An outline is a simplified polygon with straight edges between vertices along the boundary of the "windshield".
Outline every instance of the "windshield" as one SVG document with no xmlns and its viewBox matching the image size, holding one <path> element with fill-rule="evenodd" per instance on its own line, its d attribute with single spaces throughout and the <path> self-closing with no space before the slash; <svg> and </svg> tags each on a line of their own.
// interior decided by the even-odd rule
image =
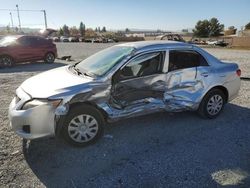
<svg viewBox="0 0 250 188">
<path fill-rule="evenodd" d="M 17 38 L 13 36 L 9 36 L 2 38 L 0 41 L 0 45 L 5 46 L 7 46 L 12 43 L 16 41 Z"/>
<path fill-rule="evenodd" d="M 80 63 L 76 65 L 76 68 L 80 70 L 81 72 L 98 76 L 101 76 L 105 74 L 106 73 L 120 61 L 125 57 L 131 53 L 134 49 L 133 47 L 121 46 L 114 46 L 109 48 L 108 48 L 97 53 L 80 62 Z"/>
</svg>

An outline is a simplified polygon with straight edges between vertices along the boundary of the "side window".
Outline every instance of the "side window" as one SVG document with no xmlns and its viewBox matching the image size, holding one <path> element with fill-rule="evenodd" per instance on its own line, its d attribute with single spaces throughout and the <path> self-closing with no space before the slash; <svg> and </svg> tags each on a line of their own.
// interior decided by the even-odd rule
<svg viewBox="0 0 250 188">
<path fill-rule="evenodd" d="M 158 73 L 160 73 L 162 69 L 163 61 L 163 56 L 164 58 L 163 52 L 153 52 L 155 53 L 150 53 L 142 55 L 134 59 L 130 62 L 122 69 L 120 71 L 120 77 L 121 79 L 125 79 L 129 78 L 146 76 Z"/>
<path fill-rule="evenodd" d="M 202 66 L 208 66 L 208 64 L 202 55 L 194 51 L 188 50 L 189 51 L 173 50 L 169 52 L 169 71 L 173 71 L 175 70 L 188 68 Z"/>
<path fill-rule="evenodd" d="M 20 37 L 22 38 L 18 39 L 18 41 L 21 45 L 26 46 L 30 46 L 31 44 L 30 38 L 28 37 Z"/>
<path fill-rule="evenodd" d="M 31 46 L 36 46 L 38 43 L 38 41 L 36 37 L 32 37 L 31 36 L 30 41 Z"/>
<path fill-rule="evenodd" d="M 43 45 L 47 44 L 47 40 L 42 38 L 37 38 L 37 45 Z"/>
</svg>

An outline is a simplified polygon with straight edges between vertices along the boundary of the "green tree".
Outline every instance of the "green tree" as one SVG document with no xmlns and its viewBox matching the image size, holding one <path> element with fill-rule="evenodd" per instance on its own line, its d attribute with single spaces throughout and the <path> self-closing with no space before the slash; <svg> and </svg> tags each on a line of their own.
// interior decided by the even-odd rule
<svg viewBox="0 0 250 188">
<path fill-rule="evenodd" d="M 7 33 L 10 33 L 10 26 L 8 24 L 6 27 Z"/>
<path fill-rule="evenodd" d="M 98 32 L 98 28 L 96 26 L 95 31 L 96 32 Z"/>
<path fill-rule="evenodd" d="M 60 28 L 58 32 L 59 36 L 63 36 L 64 33 L 62 28 Z"/>
<path fill-rule="evenodd" d="M 249 30 L 250 28 L 250 22 L 245 25 L 245 30 Z"/>
<path fill-rule="evenodd" d="M 62 29 L 63 31 L 63 35 L 65 36 L 69 36 L 70 32 L 69 31 L 69 27 L 65 24 Z"/>
<path fill-rule="evenodd" d="M 236 28 L 234 26 L 230 26 L 229 25 L 228 30 L 234 30 Z"/>
<path fill-rule="evenodd" d="M 80 22 L 80 26 L 79 29 L 81 37 L 84 37 L 85 35 L 85 24 L 82 23 L 84 22 Z"/>
<path fill-rule="evenodd" d="M 194 30 L 193 28 L 194 36 L 201 37 L 207 37 L 209 36 L 210 28 L 210 24 L 208 20 L 202 20 L 204 21 L 199 20 L 196 25 L 195 28 Z"/>
<path fill-rule="evenodd" d="M 126 33 L 130 32 L 130 31 L 127 27 L 125 30 Z"/>
<path fill-rule="evenodd" d="M 195 27 L 195 29 L 193 29 L 194 35 L 194 36 L 201 37 L 211 37 L 209 36 L 215 37 L 220 35 L 220 34 L 224 29 L 224 25 L 219 23 L 218 19 L 216 18 L 211 18 L 208 22 L 207 18 L 206 20 L 199 20 L 197 23 Z"/>
<path fill-rule="evenodd" d="M 77 36 L 79 34 L 79 30 L 74 26 L 69 29 L 71 37 L 72 36 Z"/>
<path fill-rule="evenodd" d="M 105 25 L 102 29 L 102 32 L 106 32 L 106 28 Z"/>
<path fill-rule="evenodd" d="M 216 18 L 211 18 L 210 21 L 210 27 L 209 36 L 215 37 L 220 35 L 220 34 L 224 29 L 224 25 L 219 23 L 218 19 Z"/>
</svg>

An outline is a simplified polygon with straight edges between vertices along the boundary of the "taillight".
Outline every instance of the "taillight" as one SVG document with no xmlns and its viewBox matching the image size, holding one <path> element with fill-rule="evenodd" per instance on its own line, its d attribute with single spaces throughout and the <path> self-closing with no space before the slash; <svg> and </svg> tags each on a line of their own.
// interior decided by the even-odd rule
<svg viewBox="0 0 250 188">
<path fill-rule="evenodd" d="M 239 68 L 236 72 L 236 73 L 240 78 L 241 74 L 241 70 Z"/>
</svg>

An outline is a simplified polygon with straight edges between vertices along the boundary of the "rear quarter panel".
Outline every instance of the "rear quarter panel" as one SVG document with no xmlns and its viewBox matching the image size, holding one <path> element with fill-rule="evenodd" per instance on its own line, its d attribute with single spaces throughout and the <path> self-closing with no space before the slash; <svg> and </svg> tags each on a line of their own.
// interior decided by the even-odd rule
<svg viewBox="0 0 250 188">
<path fill-rule="evenodd" d="M 234 63 L 227 63 L 219 62 L 221 63 L 214 65 L 216 66 L 211 66 L 211 76 L 207 85 L 206 90 L 203 94 L 200 100 L 201 101 L 202 99 L 208 91 L 217 86 L 222 86 L 226 88 L 228 92 L 228 101 L 230 101 L 234 99 L 237 96 L 240 89 L 240 85 L 241 85 L 240 81 L 240 77 L 236 74 L 236 70 L 238 69 L 238 65 Z"/>
</svg>

